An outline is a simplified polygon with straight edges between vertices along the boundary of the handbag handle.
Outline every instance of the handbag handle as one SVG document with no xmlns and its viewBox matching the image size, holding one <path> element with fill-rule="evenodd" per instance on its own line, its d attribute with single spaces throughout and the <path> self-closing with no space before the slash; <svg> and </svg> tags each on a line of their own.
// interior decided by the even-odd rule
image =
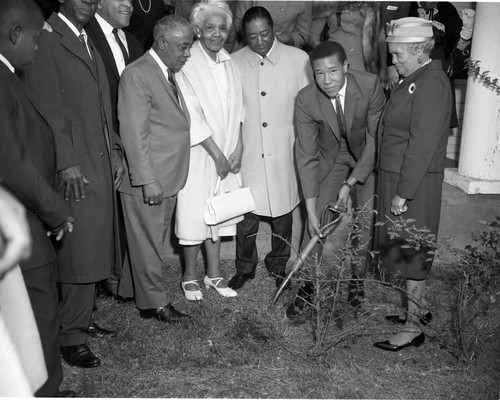
<svg viewBox="0 0 500 400">
<path fill-rule="evenodd" d="M 221 179 L 219 175 L 214 191 L 214 195 L 217 195 L 221 181 Z M 240 188 L 244 187 L 243 186 L 240 175 L 239 174 L 235 174 L 239 187 Z"/>
</svg>

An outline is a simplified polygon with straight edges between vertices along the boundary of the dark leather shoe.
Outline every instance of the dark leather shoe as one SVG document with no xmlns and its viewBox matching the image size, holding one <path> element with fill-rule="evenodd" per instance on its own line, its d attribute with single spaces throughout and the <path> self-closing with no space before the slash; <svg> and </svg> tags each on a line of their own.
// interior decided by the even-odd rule
<svg viewBox="0 0 500 400">
<path fill-rule="evenodd" d="M 407 347 L 414 346 L 414 347 L 418 347 L 422 344 L 423 344 L 425 340 L 425 336 L 423 332 L 408 342 L 404 344 L 400 345 L 396 345 L 392 344 L 387 340 L 382 342 L 378 342 L 374 343 L 374 346 L 383 350 L 395 352 Z"/>
<path fill-rule="evenodd" d="M 147 319 L 154 318 L 159 320 L 163 322 L 172 323 L 180 322 L 187 319 L 191 318 L 190 316 L 181 312 L 177 311 L 170 303 L 167 306 L 149 309 L 140 309 L 140 316 Z"/>
<path fill-rule="evenodd" d="M 94 322 L 92 322 L 92 325 L 88 328 L 87 333 L 93 338 L 97 338 L 101 339 L 108 338 L 113 338 L 117 336 L 117 335 L 116 331 L 109 330 L 101 327 Z"/>
<path fill-rule="evenodd" d="M 79 344 L 81 345 L 69 346 L 61 346 L 60 349 L 61 355 L 68 365 L 84 368 L 92 368 L 100 366 L 101 361 L 90 349 L 87 344 Z"/>
<path fill-rule="evenodd" d="M 398 315 L 389 315 L 384 318 L 388 321 L 397 324 L 405 324 L 406 322 L 406 318 L 402 318 Z M 433 314 L 429 311 L 422 315 L 420 319 L 420 323 L 424 326 L 425 326 L 431 322 L 433 318 Z"/>
<path fill-rule="evenodd" d="M 55 397 L 67 397 L 74 398 L 77 396 L 76 392 L 75 392 L 71 390 L 61 390 L 63 391 L 58 391 L 55 395 Z"/>
<path fill-rule="evenodd" d="M 228 287 L 234 290 L 237 290 L 242 288 L 247 280 L 251 279 L 249 275 L 240 273 L 236 273 L 228 282 Z"/>
</svg>

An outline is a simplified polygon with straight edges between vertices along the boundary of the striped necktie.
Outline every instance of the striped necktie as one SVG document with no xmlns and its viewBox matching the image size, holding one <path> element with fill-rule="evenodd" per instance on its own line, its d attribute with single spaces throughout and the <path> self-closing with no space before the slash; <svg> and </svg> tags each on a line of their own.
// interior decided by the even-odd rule
<svg viewBox="0 0 500 400">
<path fill-rule="evenodd" d="M 94 60 L 94 59 L 91 48 L 90 47 L 87 43 L 86 36 L 84 33 L 81 33 L 78 37 L 81 42 L 82 42 L 86 49 L 91 59 Z"/>
<path fill-rule="evenodd" d="M 178 89 L 175 80 L 174 76 L 174 72 L 171 69 L 167 69 L 167 74 L 169 83 L 170 83 L 175 96 L 179 102 L 179 98 Z"/>
</svg>

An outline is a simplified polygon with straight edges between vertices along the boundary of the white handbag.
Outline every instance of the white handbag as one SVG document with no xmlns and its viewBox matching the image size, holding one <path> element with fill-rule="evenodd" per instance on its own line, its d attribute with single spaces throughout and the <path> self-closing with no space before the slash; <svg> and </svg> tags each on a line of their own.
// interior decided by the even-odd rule
<svg viewBox="0 0 500 400">
<path fill-rule="evenodd" d="M 255 202 L 249 187 L 242 187 L 242 183 L 239 175 L 236 175 L 239 187 L 239 189 L 217 195 L 221 180 L 219 176 L 214 192 L 215 196 L 207 199 L 205 204 L 204 213 L 204 220 L 207 225 L 217 225 L 255 210 Z"/>
</svg>

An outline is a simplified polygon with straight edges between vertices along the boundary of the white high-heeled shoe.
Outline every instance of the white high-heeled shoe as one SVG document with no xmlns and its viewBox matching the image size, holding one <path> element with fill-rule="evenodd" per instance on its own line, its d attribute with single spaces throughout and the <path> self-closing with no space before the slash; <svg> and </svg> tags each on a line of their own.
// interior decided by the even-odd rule
<svg viewBox="0 0 500 400">
<path fill-rule="evenodd" d="M 186 282 L 181 281 L 181 286 L 183 291 L 186 299 L 192 301 L 198 301 L 203 300 L 203 296 L 198 283 L 195 279 L 190 281 L 186 281 Z M 199 290 L 187 290 L 185 286 L 189 284 L 193 284 L 197 286 Z"/>
<path fill-rule="evenodd" d="M 222 277 L 212 278 L 210 278 L 206 275 L 204 278 L 204 282 L 205 286 L 207 289 L 210 287 L 214 288 L 221 296 L 228 297 L 235 297 L 237 296 L 237 292 L 232 289 L 228 287 L 224 288 L 220 288 L 217 286 L 223 279 Z"/>
</svg>

